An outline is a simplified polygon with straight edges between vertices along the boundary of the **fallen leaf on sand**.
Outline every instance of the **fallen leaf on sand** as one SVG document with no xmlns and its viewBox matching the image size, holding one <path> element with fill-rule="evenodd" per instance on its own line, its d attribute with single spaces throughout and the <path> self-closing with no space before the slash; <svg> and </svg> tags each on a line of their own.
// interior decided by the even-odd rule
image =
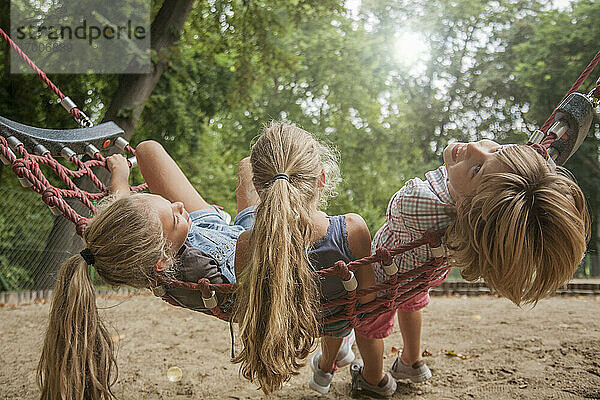
<svg viewBox="0 0 600 400">
<path fill-rule="evenodd" d="M 402 350 L 402 347 L 398 348 L 394 347 L 392 347 L 390 354 L 391 356 L 392 354 L 392 356 L 397 354 L 398 352 Z"/>
<path fill-rule="evenodd" d="M 432 356 L 432 354 L 429 350 L 425 349 L 424 349 L 422 353 L 422 357 L 427 357 Z"/>
<path fill-rule="evenodd" d="M 456 357 L 461 359 L 464 360 L 477 357 L 480 355 L 464 355 L 456 352 L 452 350 L 442 350 L 442 353 L 446 354 L 447 356 Z"/>
</svg>

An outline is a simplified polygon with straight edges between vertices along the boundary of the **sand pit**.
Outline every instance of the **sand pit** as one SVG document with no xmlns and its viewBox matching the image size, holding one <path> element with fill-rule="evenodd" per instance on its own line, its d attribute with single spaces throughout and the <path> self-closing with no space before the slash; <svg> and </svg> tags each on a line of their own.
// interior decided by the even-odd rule
<svg viewBox="0 0 600 400">
<path fill-rule="evenodd" d="M 433 379 L 423 384 L 401 383 L 394 397 L 398 399 L 569 399 L 600 398 L 600 299 L 596 297 L 556 297 L 542 301 L 534 310 L 520 309 L 504 299 L 486 297 L 434 297 L 424 315 L 423 348 L 432 354 L 424 358 L 433 371 Z M 199 313 L 173 307 L 150 295 L 138 295 L 130 297 L 116 296 L 99 300 L 99 304 L 107 308 L 100 312 L 111 327 L 118 349 L 119 379 L 114 392 L 121 399 L 256 399 L 264 397 L 256 386 L 238 377 L 238 366 L 230 363 L 230 337 L 227 323 Z M 35 372 L 48 312 L 48 304 L 0 307 L 0 399 L 37 399 L 39 395 L 35 382 Z M 285 399 L 310 399 L 320 396 L 308 388 L 310 369 L 306 366 L 273 397 Z M 350 397 L 349 369 L 345 367 L 336 372 L 331 392 L 323 399 L 341 399 Z M 401 347 L 401 338 L 397 326 L 394 334 L 387 339 L 385 366 L 389 367 L 393 361 L 395 348 Z M 174 383 L 167 380 L 167 369 L 173 366 L 181 368 L 183 375 L 181 381 Z"/>
</svg>

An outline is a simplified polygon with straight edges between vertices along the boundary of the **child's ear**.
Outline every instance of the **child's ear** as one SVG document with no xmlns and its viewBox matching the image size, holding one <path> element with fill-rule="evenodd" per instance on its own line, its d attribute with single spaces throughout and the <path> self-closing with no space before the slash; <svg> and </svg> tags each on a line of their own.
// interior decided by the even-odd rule
<svg viewBox="0 0 600 400">
<path fill-rule="evenodd" d="M 162 258 L 156 263 L 155 268 L 157 272 L 160 272 L 168 268 L 169 268 L 170 264 L 166 259 Z"/>
<path fill-rule="evenodd" d="M 325 169 L 322 169 L 320 177 L 318 183 L 318 188 L 321 189 L 325 187 L 326 181 L 326 174 L 324 170 Z"/>
</svg>

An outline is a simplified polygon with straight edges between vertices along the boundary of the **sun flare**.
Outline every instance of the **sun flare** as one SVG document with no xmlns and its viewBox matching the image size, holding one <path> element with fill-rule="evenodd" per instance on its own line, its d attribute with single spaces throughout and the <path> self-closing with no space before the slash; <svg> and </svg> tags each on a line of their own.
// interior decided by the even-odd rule
<svg viewBox="0 0 600 400">
<path fill-rule="evenodd" d="M 405 30 L 403 31 L 399 31 L 396 35 L 395 57 L 397 61 L 406 66 L 412 67 L 416 67 L 429 57 L 429 47 L 422 34 L 415 32 Z"/>
</svg>

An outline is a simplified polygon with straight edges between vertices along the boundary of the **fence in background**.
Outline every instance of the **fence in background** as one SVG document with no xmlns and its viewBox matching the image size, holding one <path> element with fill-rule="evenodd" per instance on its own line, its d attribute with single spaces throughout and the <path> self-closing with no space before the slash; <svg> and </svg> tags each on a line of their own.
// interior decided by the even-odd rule
<svg viewBox="0 0 600 400">
<path fill-rule="evenodd" d="M 59 249 L 53 250 L 46 247 L 50 235 L 60 235 L 65 233 L 56 229 L 52 232 L 55 217 L 41 200 L 40 195 L 30 190 L 5 188 L 0 187 L 0 291 L 47 290 L 53 288 L 58 267 L 51 256 L 65 250 Z"/>
</svg>

